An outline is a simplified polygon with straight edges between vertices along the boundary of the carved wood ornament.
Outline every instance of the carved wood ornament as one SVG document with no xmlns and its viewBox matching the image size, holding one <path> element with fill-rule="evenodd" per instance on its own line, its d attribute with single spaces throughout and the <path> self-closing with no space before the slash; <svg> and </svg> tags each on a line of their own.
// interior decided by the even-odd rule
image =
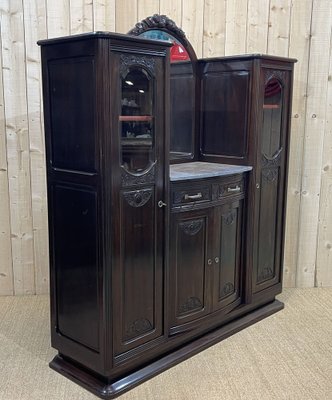
<svg viewBox="0 0 332 400">
<path fill-rule="evenodd" d="M 261 270 L 258 277 L 258 282 L 261 282 L 265 280 L 273 278 L 274 275 L 273 270 L 270 266 L 264 266 Z"/>
<path fill-rule="evenodd" d="M 144 205 L 148 202 L 152 195 L 153 189 L 151 188 L 149 189 L 145 189 L 132 191 L 128 192 L 124 192 L 124 197 L 130 206 L 134 207 L 140 207 Z"/>
<path fill-rule="evenodd" d="M 286 75 L 286 71 L 281 70 L 267 69 L 266 69 L 264 74 L 264 78 L 265 86 L 270 80 L 274 79 L 278 80 L 283 86 L 285 81 Z"/>
<path fill-rule="evenodd" d="M 202 302 L 196 297 L 189 297 L 183 304 L 179 306 L 179 311 L 178 309 L 179 314 L 182 314 L 195 309 L 202 308 Z"/>
<path fill-rule="evenodd" d="M 236 210 L 233 210 L 228 213 L 229 214 L 223 215 L 223 220 L 226 225 L 229 225 L 233 224 L 236 218 L 237 212 Z"/>
<path fill-rule="evenodd" d="M 126 336 L 127 338 L 131 338 L 139 335 L 149 331 L 153 328 L 152 324 L 149 320 L 145 318 L 143 318 L 133 321 L 126 331 Z"/>
<path fill-rule="evenodd" d="M 262 172 L 262 179 L 267 182 L 272 183 L 270 182 L 275 182 L 277 179 L 279 174 L 278 173 L 278 168 L 269 169 L 269 168 L 267 169 L 263 169 Z"/>
<path fill-rule="evenodd" d="M 194 235 L 198 233 L 201 229 L 203 225 L 203 219 L 198 219 L 200 220 L 192 220 L 185 222 L 181 222 L 179 225 L 182 230 L 187 234 L 190 235 Z"/>
<path fill-rule="evenodd" d="M 176 25 L 176 23 L 165 15 L 154 14 L 154 15 L 148 17 L 137 23 L 136 23 L 135 27 L 128 32 L 129 35 L 133 35 L 137 36 L 149 30 L 154 29 L 164 29 L 171 32 L 176 36 L 183 38 L 185 38 L 185 34 L 183 30 Z"/>
<path fill-rule="evenodd" d="M 234 292 L 234 284 L 232 282 L 228 282 L 222 287 L 221 296 L 222 297 L 224 297 Z"/>
<path fill-rule="evenodd" d="M 155 59 L 152 57 L 138 55 L 128 54 L 121 54 L 120 59 L 121 60 L 120 67 L 120 73 L 123 78 L 127 77 L 126 76 L 133 67 L 137 67 L 138 66 L 143 68 L 148 71 L 153 75 L 155 75 Z M 146 77 L 150 78 L 149 76 Z"/>
<path fill-rule="evenodd" d="M 141 185 L 155 182 L 155 166 L 153 165 L 151 169 L 147 172 L 142 175 L 135 175 L 128 172 L 127 172 L 125 168 L 122 168 L 121 177 L 122 182 L 122 186 L 126 187 L 130 186 Z"/>
</svg>

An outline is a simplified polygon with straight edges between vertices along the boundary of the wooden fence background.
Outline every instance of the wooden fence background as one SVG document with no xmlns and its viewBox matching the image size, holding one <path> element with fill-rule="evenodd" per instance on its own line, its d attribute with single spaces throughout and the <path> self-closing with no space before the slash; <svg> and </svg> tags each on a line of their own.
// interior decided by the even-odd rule
<svg viewBox="0 0 332 400">
<path fill-rule="evenodd" d="M 293 103 L 286 248 L 284 267 L 284 285 L 293 287 L 332 286 L 332 63 L 331 50 L 332 0 L 38 0 L 0 0 L 0 295 L 47 293 L 48 287 L 47 206 L 45 183 L 45 168 L 41 94 L 40 55 L 36 40 L 96 30 L 127 32 L 137 21 L 155 13 L 166 14 L 185 30 L 199 57 L 217 56 L 248 53 L 266 53 L 297 58 Z"/>
</svg>

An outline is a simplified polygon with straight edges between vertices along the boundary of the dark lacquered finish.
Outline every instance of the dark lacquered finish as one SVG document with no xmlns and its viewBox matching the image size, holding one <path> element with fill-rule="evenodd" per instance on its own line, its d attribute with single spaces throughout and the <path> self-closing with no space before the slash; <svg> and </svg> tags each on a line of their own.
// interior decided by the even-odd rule
<svg viewBox="0 0 332 400">
<path fill-rule="evenodd" d="M 101 32 L 41 41 L 47 166 L 50 240 L 51 322 L 52 345 L 59 353 L 50 364 L 52 368 L 104 399 L 113 398 L 179 362 L 282 308 L 275 296 L 281 291 L 286 182 L 289 138 L 289 122 L 293 60 L 257 55 L 201 60 L 197 63 L 195 53 L 181 30 L 165 16 L 152 16 L 136 26 L 135 35 L 155 29 L 170 33 L 188 52 L 191 62 L 180 61 L 170 66 L 168 44 L 124 35 Z M 191 164 L 189 177 L 169 182 L 169 165 L 170 141 L 173 162 L 203 161 L 246 166 L 240 170 L 230 166 L 220 175 L 207 164 L 194 178 Z"/>
<path fill-rule="evenodd" d="M 208 161 L 246 165 L 253 165 L 253 170 L 248 189 L 248 212 L 247 269 L 252 271 L 252 284 L 253 294 L 282 283 L 282 266 L 284 241 L 287 174 L 289 139 L 293 65 L 295 60 L 278 57 L 254 55 L 248 56 L 229 57 L 201 60 L 199 61 L 202 84 L 201 139 L 201 159 Z M 225 92 L 220 93 L 216 88 L 217 77 L 224 81 Z M 220 115 L 229 114 L 226 118 L 212 117 L 211 110 L 219 110 Z M 232 118 L 230 111 L 240 107 L 236 118 Z M 205 94 L 211 95 L 207 100 Z M 226 84 L 226 77 L 230 78 Z M 238 141 L 239 147 L 234 143 Z M 219 138 L 221 144 L 217 144 Z M 236 138 L 239 133 L 240 139 Z"/>
<path fill-rule="evenodd" d="M 247 116 L 245 115 L 248 109 L 249 93 L 248 94 L 250 75 L 249 71 L 216 72 L 210 67 L 204 74 L 202 78 L 202 133 L 202 154 L 221 154 L 227 157 L 232 157 L 242 159 L 246 156 L 247 148 Z"/>
<path fill-rule="evenodd" d="M 202 317 L 227 307 L 227 313 L 241 303 L 241 277 L 244 273 L 240 269 L 243 256 L 242 251 L 242 237 L 244 230 L 242 215 L 242 200 L 244 196 L 243 177 L 241 175 L 232 177 L 204 179 L 194 182 L 190 181 L 171 184 L 171 191 L 173 198 L 173 211 L 171 215 L 170 241 L 170 284 L 169 288 L 171 333 L 177 327 L 191 321 L 196 321 L 198 327 L 202 322 Z M 211 194 L 203 197 L 203 193 Z"/>
<path fill-rule="evenodd" d="M 215 238 L 216 242 L 217 255 L 214 259 L 215 266 L 215 270 L 213 282 L 214 287 L 213 294 L 213 310 L 222 309 L 231 303 L 234 307 L 241 303 L 241 276 L 244 272 L 241 266 L 243 265 L 242 240 L 244 230 L 242 217 L 243 211 L 242 201 L 233 201 L 229 199 L 228 203 L 218 208 L 216 221 L 218 234 Z"/>
<path fill-rule="evenodd" d="M 100 351 L 99 336 L 99 330 L 100 310 L 98 304 L 98 268 L 97 199 L 96 191 L 78 186 L 54 182 L 50 189 L 52 198 L 51 202 L 54 213 L 54 219 L 52 219 L 53 235 L 53 254 L 54 276 L 56 289 L 59 294 L 56 298 L 56 318 L 57 334 L 78 342 L 96 351 Z M 91 325 L 89 330 L 80 327 Z"/>
<path fill-rule="evenodd" d="M 183 323 L 198 319 L 210 312 L 210 265 L 208 260 L 211 255 L 213 224 L 211 209 L 205 209 L 203 210 L 172 214 L 170 235 L 171 239 L 170 246 L 170 284 L 169 289 L 170 307 L 169 311 L 171 328 Z"/>
<path fill-rule="evenodd" d="M 148 344 L 164 338 L 164 292 L 162 288 L 165 270 L 166 217 L 165 208 L 158 207 L 158 202 L 167 199 L 168 153 L 168 122 L 165 117 L 168 112 L 168 104 L 165 100 L 168 92 L 168 45 L 114 34 L 96 33 L 42 41 L 42 54 L 49 211 L 51 269 L 51 323 L 52 345 L 64 356 L 97 373 L 106 380 L 123 373 L 115 367 L 137 354 L 146 352 Z M 127 361 L 126 369 L 131 368 Z"/>
</svg>

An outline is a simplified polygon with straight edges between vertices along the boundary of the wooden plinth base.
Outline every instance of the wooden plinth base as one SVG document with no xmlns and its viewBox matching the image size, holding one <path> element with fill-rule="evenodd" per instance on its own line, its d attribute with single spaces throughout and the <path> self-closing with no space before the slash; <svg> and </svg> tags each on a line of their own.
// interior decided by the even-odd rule
<svg viewBox="0 0 332 400">
<path fill-rule="evenodd" d="M 264 306 L 244 316 L 200 337 L 177 350 L 165 356 L 158 359 L 147 366 L 137 370 L 117 380 L 110 384 L 105 384 L 105 382 L 90 373 L 58 355 L 49 364 L 51 368 L 85 388 L 99 397 L 105 399 L 112 399 L 120 395 L 145 381 L 188 358 L 213 345 L 239 331 L 280 310 L 285 306 L 276 299 L 275 301 Z"/>
</svg>

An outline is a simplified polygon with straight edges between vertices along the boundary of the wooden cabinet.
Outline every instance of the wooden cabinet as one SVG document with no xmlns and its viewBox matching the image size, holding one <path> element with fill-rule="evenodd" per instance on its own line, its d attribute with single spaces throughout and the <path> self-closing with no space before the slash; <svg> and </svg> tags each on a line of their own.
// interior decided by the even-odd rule
<svg viewBox="0 0 332 400">
<path fill-rule="evenodd" d="M 51 324 L 52 344 L 60 353 L 51 363 L 52 368 L 82 378 L 82 371 L 76 374 L 72 360 L 82 368 L 87 368 L 100 376 L 104 382 L 122 374 L 124 369 L 133 369 L 131 362 L 165 339 L 163 281 L 164 283 L 167 227 L 167 214 L 163 206 L 168 192 L 168 138 L 166 117 L 168 82 L 167 73 L 169 66 L 168 44 L 107 33 L 95 33 L 42 41 L 42 55 L 49 212 L 51 270 Z"/>
<path fill-rule="evenodd" d="M 99 32 L 41 41 L 49 219 L 51 298 L 51 340 L 58 353 L 49 366 L 102 398 L 113 398 L 156 374 L 282 308 L 275 296 L 281 289 L 289 133 L 289 121 L 293 60 L 267 56 L 251 56 L 198 60 L 182 30 L 164 16 L 153 16 L 137 25 L 137 32 L 151 31 L 162 39 L 169 30 L 169 43 L 117 34 Z M 169 49 L 172 45 L 176 50 L 177 64 L 170 64 Z M 170 153 L 174 164 L 169 166 Z"/>
<path fill-rule="evenodd" d="M 271 288 L 274 293 L 281 292 L 285 220 L 286 182 L 288 160 L 290 108 L 293 68 L 295 60 L 271 56 L 250 55 L 235 57 L 227 57 L 203 60 L 199 61 L 202 86 L 201 143 L 201 160 L 253 166 L 253 170 L 248 187 L 248 209 L 252 211 L 248 214 L 247 269 L 252 271 L 252 295 Z"/>
<path fill-rule="evenodd" d="M 169 297 L 170 332 L 177 331 L 179 326 L 195 321 L 198 327 L 202 318 L 216 311 L 225 309 L 229 312 L 241 303 L 243 270 L 241 272 L 243 234 L 244 230 L 243 222 L 243 201 L 245 189 L 245 180 L 243 174 L 234 176 L 175 182 L 171 183 L 171 199 L 172 209 L 170 221 L 170 274 Z M 191 163 L 195 167 L 201 163 Z M 175 169 L 181 170 L 181 165 Z"/>
</svg>

